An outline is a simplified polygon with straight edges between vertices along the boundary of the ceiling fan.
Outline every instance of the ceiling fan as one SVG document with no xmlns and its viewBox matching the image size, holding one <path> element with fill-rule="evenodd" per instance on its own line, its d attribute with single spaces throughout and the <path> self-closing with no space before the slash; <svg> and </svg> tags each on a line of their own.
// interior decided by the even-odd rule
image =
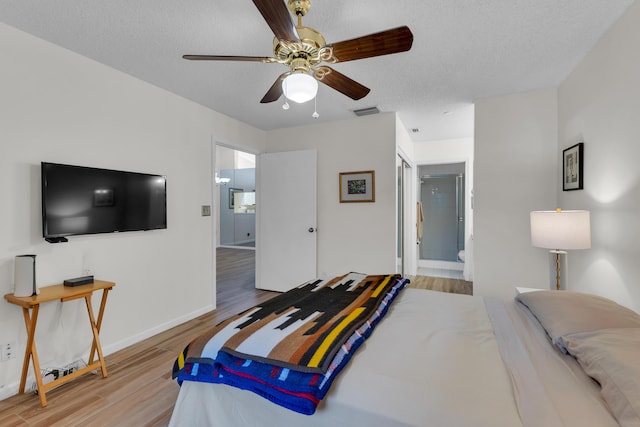
<svg viewBox="0 0 640 427">
<path fill-rule="evenodd" d="M 301 103 L 313 99 L 316 94 L 319 81 L 353 99 L 358 100 L 366 96 L 371 90 L 323 63 L 338 63 L 407 51 L 412 47 L 413 35 L 408 27 L 404 26 L 336 43 L 327 44 L 323 35 L 316 30 L 302 25 L 302 18 L 311 8 L 311 0 L 287 0 L 287 6 L 283 0 L 252 0 L 275 35 L 273 43 L 273 57 L 213 55 L 183 55 L 183 59 L 194 60 L 237 61 L 251 61 L 267 63 L 278 63 L 286 65 L 291 69 L 279 76 L 260 102 L 269 103 L 278 100 L 283 94 L 290 100 Z M 297 16 L 297 25 L 294 24 L 287 8 Z"/>
</svg>

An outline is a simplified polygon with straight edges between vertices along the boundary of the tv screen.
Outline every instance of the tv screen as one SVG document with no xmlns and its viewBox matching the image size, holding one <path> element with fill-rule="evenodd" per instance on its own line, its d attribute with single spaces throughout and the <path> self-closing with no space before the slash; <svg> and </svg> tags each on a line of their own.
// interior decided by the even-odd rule
<svg viewBox="0 0 640 427">
<path fill-rule="evenodd" d="M 163 229 L 167 228 L 166 206 L 166 176 L 42 162 L 41 166 L 42 192 L 43 236 L 49 242 L 66 241 L 65 236 L 142 230 Z"/>
</svg>

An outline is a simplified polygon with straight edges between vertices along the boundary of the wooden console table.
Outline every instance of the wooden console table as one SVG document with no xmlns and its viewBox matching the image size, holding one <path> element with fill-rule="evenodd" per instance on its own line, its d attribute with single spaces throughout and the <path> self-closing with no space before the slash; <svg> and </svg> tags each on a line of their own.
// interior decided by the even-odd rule
<svg viewBox="0 0 640 427">
<path fill-rule="evenodd" d="M 42 407 L 47 406 L 46 391 L 100 367 L 103 377 L 107 377 L 107 371 L 99 338 L 99 334 L 108 293 L 114 287 L 116 283 L 96 280 L 92 283 L 72 287 L 61 284 L 40 288 L 40 294 L 26 297 L 17 297 L 12 294 L 8 294 L 4 296 L 8 302 L 22 307 L 27 334 L 27 341 L 24 358 L 19 393 L 24 393 L 29 366 L 29 359 L 32 361 L 39 396 Z M 35 340 L 35 333 L 40 304 L 59 299 L 64 302 L 80 298 L 85 298 L 90 324 L 93 334 L 93 341 L 88 360 L 87 366 L 68 375 L 60 377 L 52 382 L 44 384 L 42 378 Z M 99 290 L 103 291 L 97 322 L 94 317 L 91 301 L 92 293 Z M 98 360 L 94 362 L 94 356 L 97 351 Z"/>
</svg>

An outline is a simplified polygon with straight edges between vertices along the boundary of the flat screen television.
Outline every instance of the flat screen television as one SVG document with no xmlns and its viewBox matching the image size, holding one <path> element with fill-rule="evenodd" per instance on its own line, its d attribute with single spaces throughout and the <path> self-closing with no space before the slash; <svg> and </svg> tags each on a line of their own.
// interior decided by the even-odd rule
<svg viewBox="0 0 640 427">
<path fill-rule="evenodd" d="M 67 241 L 66 236 L 144 230 L 167 229 L 166 198 L 166 176 L 43 162 L 41 163 L 43 236 L 47 241 L 54 243 Z"/>
</svg>

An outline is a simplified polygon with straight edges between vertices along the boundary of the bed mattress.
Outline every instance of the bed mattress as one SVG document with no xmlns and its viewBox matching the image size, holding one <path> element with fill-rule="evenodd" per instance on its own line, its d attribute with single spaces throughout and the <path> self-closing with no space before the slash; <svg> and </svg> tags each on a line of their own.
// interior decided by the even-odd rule
<svg viewBox="0 0 640 427">
<path fill-rule="evenodd" d="M 604 427 L 617 425 L 598 393 L 598 386 L 583 373 L 572 358 L 557 351 L 532 317 L 520 309 L 516 302 L 504 303 L 479 297 L 405 288 L 372 335 L 357 352 L 338 378 L 314 415 L 306 416 L 276 405 L 250 392 L 224 385 L 184 381 L 169 425 L 174 426 L 337 426 L 449 426 L 464 427 L 593 426 Z"/>
</svg>

